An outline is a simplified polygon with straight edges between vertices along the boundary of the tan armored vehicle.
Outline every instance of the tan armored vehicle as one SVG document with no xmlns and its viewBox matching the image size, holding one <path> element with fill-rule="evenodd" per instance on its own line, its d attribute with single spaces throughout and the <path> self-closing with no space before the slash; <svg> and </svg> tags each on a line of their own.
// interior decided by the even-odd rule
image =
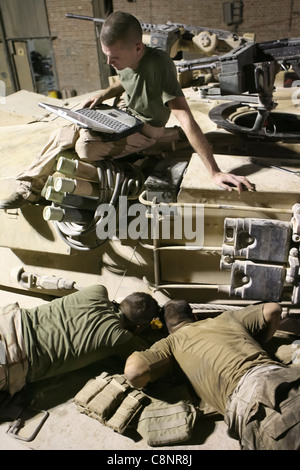
<svg viewBox="0 0 300 470">
<path fill-rule="evenodd" d="M 271 47 L 268 42 L 262 46 L 249 42 L 222 56 L 218 87 L 185 88 L 186 95 L 196 118 L 212 144 L 217 162 L 223 171 L 233 171 L 247 176 L 256 188 L 256 192 L 224 192 L 212 184 L 199 158 L 188 148 L 165 148 L 152 155 L 139 155 L 129 164 L 125 185 L 128 178 L 133 180 L 134 190 L 130 184 L 122 194 L 116 175 L 123 171 L 117 168 L 104 170 L 113 177 L 103 181 L 98 194 L 98 177 L 81 171 L 73 151 L 57 157 L 56 197 L 47 192 L 49 206 L 28 206 L 20 210 L 0 211 L 2 228 L 0 238 L 2 269 L 0 283 L 8 288 L 61 296 L 71 289 L 96 282 L 108 285 L 112 297 L 123 295 L 128 288 L 150 289 L 168 296 L 182 296 L 190 301 L 228 304 L 262 300 L 281 301 L 294 310 L 298 303 L 299 226 L 298 165 L 299 150 L 298 81 L 294 79 L 292 87 L 284 87 L 284 73 L 275 75 L 283 54 L 273 60 L 253 64 L 254 60 L 263 60 L 260 56 L 270 54 Z M 1 199 L 11 192 L 15 176 L 30 163 L 46 142 L 53 129 L 66 124 L 66 120 L 39 107 L 40 101 L 77 109 L 85 96 L 59 100 L 22 91 L 7 97 L 1 107 L 1 156 L 6 164 L 1 167 Z M 108 203 L 114 208 L 114 225 L 105 214 L 99 215 L 99 210 L 85 220 L 80 218 L 86 211 L 69 214 L 68 203 L 61 200 L 68 193 L 90 197 L 94 205 Z M 126 222 L 123 217 L 128 216 L 116 195 L 126 197 L 134 208 Z M 295 51 L 296 44 L 282 44 L 282 49 Z M 136 227 L 144 216 L 146 230 Z M 188 64 L 179 61 L 179 71 Z M 290 65 L 298 58 L 291 54 Z M 273 94 L 275 76 L 277 88 Z M 253 83 L 248 79 L 252 73 Z"/>
</svg>

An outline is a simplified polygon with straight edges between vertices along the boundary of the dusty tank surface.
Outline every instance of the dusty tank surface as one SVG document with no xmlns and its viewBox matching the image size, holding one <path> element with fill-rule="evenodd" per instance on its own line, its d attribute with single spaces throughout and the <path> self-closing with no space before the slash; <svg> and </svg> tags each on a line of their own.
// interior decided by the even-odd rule
<svg viewBox="0 0 300 470">
<path fill-rule="evenodd" d="M 212 144 L 216 160 L 222 170 L 244 175 L 255 185 L 255 191 L 223 191 L 213 184 L 199 157 L 188 148 L 167 148 L 158 154 L 139 156 L 133 164 L 143 173 L 144 187 L 129 201 L 133 208 L 124 225 L 122 207 L 116 217 L 117 227 L 109 232 L 110 224 L 106 219 L 104 238 L 100 240 L 100 228 L 92 232 L 92 240 L 81 238 L 80 230 L 66 236 L 62 224 L 44 215 L 50 207 L 59 207 L 58 203 L 48 200 L 45 205 L 29 205 L 20 209 L 0 210 L 1 228 L 0 238 L 1 260 L 0 282 L 3 287 L 40 295 L 63 295 L 69 290 L 99 282 L 107 285 L 111 296 L 121 298 L 133 287 L 150 290 L 157 296 L 184 296 L 190 302 L 222 302 L 226 304 L 259 300 L 273 300 L 286 302 L 290 306 L 298 305 L 297 277 L 299 226 L 299 142 L 276 142 L 235 135 L 217 126 L 207 115 L 220 101 L 199 98 L 198 89 L 186 88 L 185 94 L 196 118 Z M 66 120 L 49 113 L 37 105 L 41 100 L 74 107 L 84 100 L 85 96 L 71 98 L 66 102 L 23 91 L 6 97 L 6 104 L 1 105 L 1 155 L 6 164 L 1 167 L 1 199 L 9 195 L 14 187 L 16 175 L 30 164 L 35 156 L 46 143 L 51 132 L 59 126 L 66 125 Z M 279 88 L 276 93 L 277 111 L 297 115 L 299 105 L 295 99 L 295 88 Z M 138 226 L 143 216 L 150 224 L 144 231 Z M 267 284 L 273 279 L 271 291 Z M 146 211 L 141 216 L 137 210 Z"/>
<path fill-rule="evenodd" d="M 45 220 L 45 209 L 56 204 L 26 206 L 21 209 L 0 211 L 0 298 L 2 304 L 18 301 L 23 307 L 31 307 L 86 286 L 99 283 L 107 287 L 111 300 L 120 300 L 133 291 L 141 290 L 150 293 L 162 304 L 169 298 L 186 298 L 199 316 L 226 308 L 247 305 L 252 302 L 274 300 L 281 303 L 287 323 L 298 328 L 299 288 L 300 197 L 299 193 L 300 139 L 292 141 L 253 138 L 229 132 L 208 117 L 209 113 L 225 101 L 201 97 L 198 88 L 185 88 L 185 94 L 195 117 L 211 143 L 217 162 L 222 170 L 244 175 L 255 185 L 255 191 L 222 191 L 212 183 L 199 157 L 187 147 L 165 148 L 162 154 L 137 158 L 133 164 L 144 172 L 145 182 L 141 192 L 129 203 L 142 211 L 148 226 L 155 221 L 156 225 L 144 237 L 133 238 L 129 235 L 137 232 L 138 220 L 133 217 L 126 222 L 126 226 L 136 230 L 120 237 L 118 229 L 97 247 L 81 244 L 79 250 L 72 240 L 68 242 L 60 230 L 65 228 L 54 220 Z M 49 415 L 35 438 L 29 441 L 17 439 L 7 433 L 9 419 L 0 423 L 0 449 L 56 449 L 139 450 L 152 449 L 141 438 L 131 433 L 121 436 L 92 419 L 78 412 L 73 401 L 74 391 L 88 379 L 94 370 L 89 369 L 41 385 L 34 390 L 35 405 L 48 411 Z M 2 164 L 0 171 L 0 200 L 6 197 L 13 191 L 16 175 L 28 166 L 46 143 L 52 131 L 66 124 L 65 120 L 47 112 L 38 106 L 40 101 L 71 107 L 79 107 L 87 96 L 59 100 L 24 91 L 7 96 L 0 108 L 0 144 Z M 226 436 L 226 426 L 220 417 L 208 417 L 198 426 L 192 441 L 180 446 L 163 448 L 184 451 L 206 449 L 212 450 L 239 449 L 238 442 Z M 275 111 L 299 116 L 299 100 L 295 93 L 297 89 L 278 86 L 274 95 L 278 105 Z M 143 161 L 151 162 L 145 169 Z M 169 125 L 177 125 L 171 118 Z"/>
</svg>

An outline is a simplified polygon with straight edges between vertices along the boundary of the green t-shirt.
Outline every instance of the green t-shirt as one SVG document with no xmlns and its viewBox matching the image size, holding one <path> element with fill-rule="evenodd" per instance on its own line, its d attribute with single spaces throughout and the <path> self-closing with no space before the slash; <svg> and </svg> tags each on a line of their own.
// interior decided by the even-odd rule
<svg viewBox="0 0 300 470">
<path fill-rule="evenodd" d="M 145 46 L 145 52 L 136 71 L 130 68 L 126 68 L 117 72 L 125 92 L 125 102 L 131 112 L 138 117 L 144 122 L 156 127 L 162 127 L 166 125 L 170 115 L 170 110 L 166 103 L 177 97 L 184 96 L 183 92 L 177 78 L 176 68 L 171 58 L 162 50 Z"/>
<path fill-rule="evenodd" d="M 28 359 L 30 363 L 27 381 L 31 382 L 75 370 L 88 365 L 109 356 L 117 356 L 125 360 L 133 351 L 146 349 L 150 345 L 141 338 L 124 329 L 124 315 L 120 312 L 115 312 L 113 303 L 109 301 L 106 287 L 99 285 L 95 285 L 56 299 L 46 304 L 30 309 L 21 309 L 23 332 Z"/>
<path fill-rule="evenodd" d="M 152 381 L 161 377 L 172 369 L 172 363 L 174 358 L 189 380 L 198 396 L 220 413 L 224 415 L 227 400 L 237 385 L 242 376 L 252 367 L 265 364 L 279 364 L 270 358 L 266 351 L 252 338 L 266 327 L 263 315 L 263 305 L 250 306 L 240 310 L 227 311 L 215 318 L 197 321 L 181 328 L 174 333 L 156 343 L 146 351 L 135 353 L 149 366 Z"/>
</svg>

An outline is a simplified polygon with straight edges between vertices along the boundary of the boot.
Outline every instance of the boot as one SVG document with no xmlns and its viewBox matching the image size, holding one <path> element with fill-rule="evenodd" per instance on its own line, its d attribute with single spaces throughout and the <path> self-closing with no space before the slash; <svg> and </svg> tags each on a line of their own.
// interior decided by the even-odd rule
<svg viewBox="0 0 300 470">
<path fill-rule="evenodd" d="M 21 193 L 17 192 L 14 192 L 9 198 L 2 200 L 0 200 L 0 209 L 13 209 L 20 208 L 26 205 L 34 203 L 24 198 Z"/>
</svg>

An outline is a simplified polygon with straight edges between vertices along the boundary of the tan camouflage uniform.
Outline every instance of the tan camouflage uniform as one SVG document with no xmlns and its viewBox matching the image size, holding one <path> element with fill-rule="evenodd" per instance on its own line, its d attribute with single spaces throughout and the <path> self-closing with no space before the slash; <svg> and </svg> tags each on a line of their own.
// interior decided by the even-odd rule
<svg viewBox="0 0 300 470">
<path fill-rule="evenodd" d="M 9 392 L 12 395 L 19 391 L 25 386 L 28 369 L 28 361 L 26 355 L 25 346 L 22 331 L 21 315 L 18 303 L 14 303 L 0 308 L 0 390 Z"/>
</svg>

